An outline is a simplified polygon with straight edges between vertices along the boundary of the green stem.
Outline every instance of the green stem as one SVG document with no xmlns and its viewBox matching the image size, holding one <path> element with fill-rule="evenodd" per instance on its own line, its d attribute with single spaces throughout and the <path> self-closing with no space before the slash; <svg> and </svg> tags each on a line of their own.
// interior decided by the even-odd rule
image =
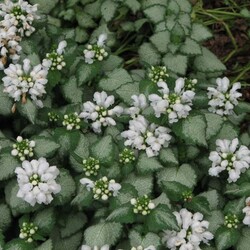
<svg viewBox="0 0 250 250">
<path fill-rule="evenodd" d="M 245 69 L 240 72 L 241 73 L 237 75 L 239 76 L 235 77 L 236 78 L 232 81 L 234 82 L 237 82 L 239 80 L 249 71 L 250 71 L 250 64 L 248 64 L 245 68 Z"/>
</svg>

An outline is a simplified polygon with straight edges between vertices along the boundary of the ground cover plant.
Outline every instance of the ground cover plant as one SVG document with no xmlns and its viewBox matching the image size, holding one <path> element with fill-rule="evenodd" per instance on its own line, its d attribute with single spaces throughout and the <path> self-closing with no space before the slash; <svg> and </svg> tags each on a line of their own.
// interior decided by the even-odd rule
<svg viewBox="0 0 250 250">
<path fill-rule="evenodd" d="M 199 250 L 248 249 L 250 242 L 250 142 L 248 90 L 247 86 L 249 63 L 242 67 L 244 60 L 237 64 L 232 61 L 246 51 L 248 44 L 239 49 L 228 23 L 237 17 L 246 20 L 250 17 L 247 1 L 239 9 L 235 1 L 225 1 L 219 10 L 205 10 L 201 1 L 173 0 L 54 0 L 6 1 L 0 2 L 0 50 L 1 54 L 0 67 L 1 82 L 0 89 L 0 249 L 13 250 L 79 250 L 105 250 L 112 249 L 135 250 Z M 209 48 L 213 50 L 212 33 L 208 28 L 221 20 L 222 14 L 225 20 L 221 24 L 234 49 L 219 59 Z"/>
</svg>

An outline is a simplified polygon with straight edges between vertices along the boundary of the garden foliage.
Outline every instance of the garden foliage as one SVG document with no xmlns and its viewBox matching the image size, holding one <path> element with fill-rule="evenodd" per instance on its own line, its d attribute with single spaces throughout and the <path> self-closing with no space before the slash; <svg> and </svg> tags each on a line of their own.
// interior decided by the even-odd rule
<svg viewBox="0 0 250 250">
<path fill-rule="evenodd" d="M 231 248 L 241 250 L 248 249 L 250 242 L 250 150 L 249 130 L 242 130 L 241 126 L 250 111 L 250 106 L 241 99 L 240 83 L 231 83 L 223 74 L 226 68 L 220 60 L 201 43 L 212 36 L 211 32 L 200 23 L 194 22 L 191 4 L 186 0 L 52 0 L 30 0 L 28 6 L 26 1 L 7 1 L 0 5 L 1 52 L 0 119 L 0 249 L 13 250 L 51 250 L 104 249 L 181 249 L 223 250 Z"/>
</svg>

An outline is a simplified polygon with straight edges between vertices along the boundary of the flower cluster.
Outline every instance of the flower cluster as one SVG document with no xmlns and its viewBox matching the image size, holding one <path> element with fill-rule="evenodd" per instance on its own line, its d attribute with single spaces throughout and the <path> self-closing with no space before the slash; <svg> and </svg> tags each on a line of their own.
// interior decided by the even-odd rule
<svg viewBox="0 0 250 250">
<path fill-rule="evenodd" d="M 86 245 L 82 245 L 81 248 L 81 250 L 109 250 L 109 248 L 110 250 L 109 245 L 105 245 L 99 248 L 98 246 L 94 246 L 92 249 L 90 246 Z"/>
<path fill-rule="evenodd" d="M 36 233 L 38 229 L 39 228 L 32 223 L 24 222 L 23 221 L 22 226 L 20 230 L 19 238 L 24 239 L 25 239 L 25 241 L 30 243 L 33 242 L 33 238 L 32 238 L 35 233 Z"/>
<path fill-rule="evenodd" d="M 153 123 L 151 125 L 143 116 L 139 115 L 137 117 L 132 120 L 129 121 L 129 130 L 123 131 L 121 134 L 122 137 L 126 138 L 125 145 L 126 146 L 130 146 L 133 148 L 140 150 L 145 150 L 148 157 L 152 157 L 158 155 L 161 148 L 164 147 L 168 147 L 170 140 L 171 140 L 170 129 L 165 127 L 159 126 Z"/>
<path fill-rule="evenodd" d="M 63 126 L 65 126 L 67 130 L 71 130 L 75 128 L 76 129 L 80 129 L 80 123 L 81 121 L 77 112 L 69 114 L 65 114 L 64 116 L 63 123 L 62 121 Z"/>
<path fill-rule="evenodd" d="M 5 0 L 5 3 L 0 4 L 0 16 L 4 17 L 4 21 L 2 22 L 9 23 L 10 23 L 17 28 L 17 32 L 23 37 L 24 36 L 30 36 L 35 30 L 35 29 L 32 25 L 34 20 L 38 19 L 40 17 L 36 14 L 37 10 L 37 4 L 33 5 L 31 5 L 26 1 L 22 0 L 18 0 L 18 2 L 14 3 L 15 2 L 9 0 Z"/>
<path fill-rule="evenodd" d="M 35 141 L 31 140 L 30 142 L 28 139 L 23 139 L 23 137 L 19 136 L 18 136 L 16 140 L 17 141 L 14 145 L 13 143 L 13 150 L 11 152 L 12 155 L 15 156 L 19 157 L 20 160 L 23 161 L 29 157 L 32 157 L 34 155 L 33 150 L 35 146 Z"/>
<path fill-rule="evenodd" d="M 92 175 L 96 176 L 97 175 L 100 168 L 99 162 L 100 161 L 92 157 L 87 158 L 89 159 L 84 159 L 83 162 L 83 169 L 85 173 L 86 176 L 90 176 Z"/>
<path fill-rule="evenodd" d="M 124 148 L 124 149 L 119 155 L 119 162 L 123 163 L 124 164 L 130 163 L 134 161 L 135 161 L 135 155 L 134 151 L 128 148 Z"/>
<path fill-rule="evenodd" d="M 189 90 L 185 91 L 185 80 L 184 78 L 180 78 L 176 80 L 176 84 L 174 89 L 174 93 L 170 92 L 168 85 L 165 82 L 161 81 L 157 83 L 158 87 L 160 88 L 159 91 L 162 95 L 153 94 L 149 95 L 149 100 L 151 101 L 151 105 L 153 108 L 155 112 L 155 116 L 160 118 L 161 114 L 167 114 L 169 121 L 169 123 L 174 123 L 178 121 L 178 120 L 182 118 L 186 118 L 191 110 L 192 103 L 193 97 L 194 99 L 195 94 L 193 91 Z"/>
<path fill-rule="evenodd" d="M 209 87 L 208 88 L 208 96 L 210 100 L 208 104 L 210 105 L 209 110 L 209 111 L 217 114 L 223 116 L 232 115 L 233 113 L 234 105 L 235 107 L 238 103 L 238 99 L 242 94 L 237 91 L 237 90 L 241 88 L 241 84 L 238 82 L 234 83 L 232 87 L 230 87 L 230 83 L 229 78 L 226 77 L 222 78 L 217 78 L 216 82 L 217 84 L 217 88 Z"/>
<path fill-rule="evenodd" d="M 19 64 L 11 64 L 3 72 L 7 75 L 2 79 L 4 84 L 4 92 L 5 92 L 16 101 L 20 101 L 22 96 L 22 103 L 26 103 L 26 97 L 28 93 L 35 104 L 40 107 L 44 107 L 42 101 L 37 98 L 44 96 L 42 95 L 46 93 L 45 86 L 48 82 L 47 78 L 48 70 L 49 69 L 40 64 L 32 68 L 29 59 L 23 59 L 23 66 Z"/>
<path fill-rule="evenodd" d="M 124 110 L 125 115 L 126 114 L 128 114 L 133 118 L 134 118 L 141 113 L 144 109 L 148 107 L 147 99 L 145 95 L 143 94 L 139 94 L 141 95 L 132 95 L 131 98 L 133 101 L 133 103 L 131 107 Z"/>
<path fill-rule="evenodd" d="M 243 224 L 250 226 L 250 197 L 247 197 L 245 203 L 246 203 L 246 207 L 243 208 L 242 212 L 245 213 L 245 216 L 243 220 Z"/>
<path fill-rule="evenodd" d="M 152 82 L 157 83 L 160 81 L 160 82 L 164 81 L 164 82 L 168 79 L 169 75 L 167 71 L 167 68 L 164 66 L 151 66 L 150 70 L 148 74 L 148 76 Z"/>
<path fill-rule="evenodd" d="M 101 34 L 98 38 L 98 40 L 96 44 L 88 44 L 86 48 L 83 52 L 84 53 L 85 61 L 86 63 L 91 64 L 97 60 L 99 61 L 103 61 L 104 58 L 108 56 L 108 54 L 106 50 L 104 45 L 106 40 L 107 40 L 107 34 Z"/>
<path fill-rule="evenodd" d="M 245 172 L 249 167 L 250 165 L 250 150 L 245 146 L 241 145 L 238 150 L 237 150 L 239 142 L 237 138 L 236 138 L 231 141 L 229 140 L 219 140 L 221 139 L 216 140 L 217 149 L 216 150 L 211 152 L 209 158 L 211 162 L 212 160 L 212 166 L 209 170 L 209 175 L 218 177 L 219 173 L 225 170 L 227 170 L 229 175 L 228 179 L 228 183 L 235 182 L 240 178 L 241 173 Z"/>
<path fill-rule="evenodd" d="M 120 184 L 115 182 L 115 180 L 111 179 L 112 180 L 107 180 L 109 179 L 105 176 L 100 179 L 96 181 L 95 182 L 87 178 L 82 178 L 80 181 L 80 183 L 87 187 L 87 188 L 89 192 L 92 188 L 92 191 L 94 195 L 94 199 L 99 199 L 106 200 L 110 197 L 113 196 L 117 196 L 121 187 L 121 185 Z"/>
<path fill-rule="evenodd" d="M 198 212 L 193 214 L 186 209 L 181 209 L 180 212 L 174 212 L 178 224 L 181 229 L 179 232 L 173 231 L 168 230 L 164 231 L 165 234 L 163 238 L 163 241 L 169 249 L 174 250 L 178 247 L 181 247 L 178 249 L 185 249 L 196 250 L 200 249 L 199 245 L 203 242 L 207 245 L 209 240 L 213 239 L 213 234 L 207 231 L 209 225 L 208 221 L 203 220 L 203 215 Z"/>
<path fill-rule="evenodd" d="M 145 216 L 151 212 L 151 210 L 155 208 L 155 204 L 151 201 L 147 195 L 144 195 L 144 196 L 137 198 L 138 199 L 132 198 L 130 201 L 130 203 L 134 206 L 133 211 L 133 212 L 137 214 L 139 213 Z"/>
<path fill-rule="evenodd" d="M 61 186 L 57 184 L 55 180 L 59 174 L 59 171 L 56 166 L 49 166 L 49 164 L 45 158 L 39 158 L 38 160 L 26 161 L 22 161 L 22 167 L 17 167 L 15 171 L 17 175 L 17 179 L 19 187 L 19 190 L 17 194 L 17 197 L 21 198 L 27 202 L 33 207 L 36 203 L 40 204 L 44 203 L 45 204 L 49 204 L 53 199 L 52 194 L 56 194 L 60 192 Z"/>
<path fill-rule="evenodd" d="M 193 196 L 192 191 L 190 190 L 188 191 L 186 191 L 182 193 L 182 197 L 184 202 L 188 202 L 192 200 Z"/>
<path fill-rule="evenodd" d="M 60 118 L 58 114 L 52 111 L 50 112 L 48 112 L 48 118 L 50 122 L 57 122 L 59 119 Z"/>
<path fill-rule="evenodd" d="M 225 216 L 225 218 L 224 225 L 229 228 L 237 228 L 238 226 L 239 221 L 236 215 L 234 214 L 229 214 Z"/>
<path fill-rule="evenodd" d="M 198 79 L 192 79 L 184 78 L 185 84 L 184 86 L 185 90 L 190 90 L 194 92 L 195 91 L 195 87 L 196 87 L 198 81 L 196 80 Z"/>
<path fill-rule="evenodd" d="M 13 63 L 16 63 L 20 57 L 19 55 L 22 49 L 19 43 L 21 41 L 21 37 L 17 35 L 16 27 L 11 25 L 8 21 L 5 25 L 3 22 L 0 22 L 0 70 L 4 69 L 4 68 L 8 61 L 8 59 L 11 59 Z"/>
<path fill-rule="evenodd" d="M 133 247 L 132 246 L 131 250 L 156 250 L 156 248 L 152 245 L 149 246 L 145 248 L 144 247 L 140 245 L 141 246 Z"/>
<path fill-rule="evenodd" d="M 66 64 L 64 60 L 64 55 L 63 57 L 64 50 L 67 45 L 67 42 L 64 40 L 60 42 L 57 48 L 57 49 L 52 50 L 52 52 L 46 54 L 46 59 L 43 60 L 49 60 L 50 62 L 50 68 L 53 72 L 56 69 L 60 71 L 64 66 L 65 68 Z"/>
<path fill-rule="evenodd" d="M 102 125 L 103 127 L 110 126 L 115 126 L 116 124 L 115 120 L 111 117 L 114 116 L 120 116 L 123 112 L 123 108 L 119 106 L 115 106 L 114 108 L 109 108 L 114 104 L 115 100 L 113 95 L 109 96 L 108 96 L 106 92 L 102 91 L 103 92 L 95 92 L 94 95 L 94 101 L 95 103 L 88 101 L 83 104 L 83 108 L 81 113 L 80 113 L 79 117 L 85 119 L 85 121 L 91 120 L 92 122 L 91 126 L 95 133 L 100 133 L 101 131 Z"/>
</svg>

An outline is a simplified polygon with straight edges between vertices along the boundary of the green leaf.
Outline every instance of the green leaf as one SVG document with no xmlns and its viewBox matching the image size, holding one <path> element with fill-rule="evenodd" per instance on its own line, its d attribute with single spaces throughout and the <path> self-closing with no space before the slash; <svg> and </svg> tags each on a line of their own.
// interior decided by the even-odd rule
<svg viewBox="0 0 250 250">
<path fill-rule="evenodd" d="M 30 0 L 30 3 L 33 4 L 38 4 L 38 11 L 42 13 L 47 14 L 57 5 L 58 1 L 58 0 L 53 1 L 47 0 Z"/>
<path fill-rule="evenodd" d="M 223 123 L 223 118 L 220 116 L 216 114 L 210 113 L 205 113 L 206 123 L 207 121 L 206 135 L 206 139 L 208 140 L 212 137 L 216 135 L 219 131 L 220 130 Z"/>
<path fill-rule="evenodd" d="M 62 239 L 63 238 L 69 237 L 79 231 L 83 228 L 87 221 L 87 217 L 81 212 L 77 212 L 79 213 L 72 212 L 67 216 L 65 220 L 65 224 L 64 227 L 62 227 L 60 231 Z"/>
<path fill-rule="evenodd" d="M 120 69 L 115 69 L 115 70 L 109 73 L 107 78 L 103 78 L 99 83 L 100 88 L 104 90 L 105 91 L 113 91 L 117 89 L 124 84 L 128 83 L 132 83 L 133 81 L 131 77 L 127 71 L 123 69 L 119 68 Z"/>
<path fill-rule="evenodd" d="M 78 23 L 80 27 L 85 28 L 92 28 L 96 27 L 96 23 L 93 21 L 92 16 L 91 16 L 85 12 L 84 13 L 83 9 L 79 9 L 76 13 L 76 18 Z"/>
<path fill-rule="evenodd" d="M 175 73 L 182 75 L 184 75 L 186 74 L 187 66 L 187 57 L 183 55 L 173 55 L 175 54 L 168 53 L 162 59 L 164 64 L 167 68 Z"/>
<path fill-rule="evenodd" d="M 236 247 L 237 250 L 245 250 L 249 248 L 250 244 L 250 236 L 249 238 L 250 232 L 250 228 L 246 228 L 246 227 L 242 229 L 240 238 Z"/>
<path fill-rule="evenodd" d="M 204 41 L 212 37 L 212 33 L 209 31 L 207 27 L 199 23 L 193 23 L 192 28 L 191 34 L 191 38 L 199 42 Z"/>
<path fill-rule="evenodd" d="M 163 6 L 159 5 L 154 5 L 146 9 L 144 9 L 144 13 L 148 19 L 154 23 L 157 23 L 164 20 L 166 10 Z"/>
<path fill-rule="evenodd" d="M 142 153 L 139 157 L 137 164 L 137 166 L 136 166 L 139 173 L 144 174 L 150 173 L 158 170 L 164 167 L 158 162 L 156 157 L 152 157 L 150 158 L 144 153 Z"/>
<path fill-rule="evenodd" d="M 57 150 L 60 146 L 59 144 L 58 144 L 51 138 L 43 136 L 38 136 L 32 138 L 35 142 L 36 143 L 35 145 L 34 152 L 38 158 L 43 157 L 48 158 L 54 155 Z"/>
<path fill-rule="evenodd" d="M 197 55 L 201 54 L 201 46 L 195 41 L 187 37 L 184 43 L 181 47 L 180 50 L 183 54 L 188 55 Z"/>
<path fill-rule="evenodd" d="M 238 230 L 233 228 L 229 229 L 228 228 L 223 226 L 224 227 L 220 227 L 217 231 L 215 237 L 216 246 L 218 250 L 222 250 L 227 249 L 235 245 L 237 242 L 240 236 L 240 234 Z"/>
<path fill-rule="evenodd" d="M 156 234 L 150 232 L 146 234 L 142 241 L 139 245 L 141 245 L 145 248 L 150 247 L 148 246 L 152 245 L 156 247 L 160 246 L 161 245 L 161 241 L 160 237 Z"/>
<path fill-rule="evenodd" d="M 53 232 L 52 233 L 51 238 L 53 242 L 53 250 L 61 250 L 78 249 L 82 242 L 82 236 L 83 236 L 82 232 L 79 232 L 69 237 L 61 239 L 59 231 L 55 231 Z"/>
<path fill-rule="evenodd" d="M 185 192 L 190 191 L 190 188 L 178 182 L 174 181 L 163 181 L 162 183 L 163 189 L 166 193 L 169 199 L 171 199 L 173 201 L 179 201 L 183 200 L 183 198 L 182 194 Z"/>
<path fill-rule="evenodd" d="M 102 64 L 102 69 L 104 72 L 116 70 L 114 69 L 121 67 L 123 62 L 123 59 L 122 58 L 115 55 L 113 55 L 111 54 L 107 59 L 102 61 L 101 66 Z"/>
<path fill-rule="evenodd" d="M 211 210 L 215 210 L 218 209 L 219 203 L 219 195 L 217 191 L 215 190 L 209 190 L 211 191 L 204 192 L 198 195 L 204 197 L 205 197 L 209 203 L 209 205 L 211 209 Z"/>
<path fill-rule="evenodd" d="M 209 225 L 208 229 L 211 233 L 215 234 L 218 228 L 224 224 L 224 217 L 223 213 L 219 210 L 215 210 L 213 211 L 212 211 L 210 216 L 206 217 L 206 220 L 209 221 Z"/>
<path fill-rule="evenodd" d="M 54 209 L 51 207 L 50 207 L 36 213 L 34 217 L 33 222 L 39 229 L 39 232 L 42 233 L 43 236 L 48 236 L 52 230 L 55 224 L 56 220 L 56 215 Z"/>
<path fill-rule="evenodd" d="M 206 122 L 203 115 L 189 115 L 188 117 L 180 121 L 179 122 L 178 126 L 173 126 L 173 130 L 177 136 L 179 136 L 183 139 L 190 143 L 195 144 L 193 145 L 207 146 L 206 137 L 205 138 L 206 132 Z"/>
<path fill-rule="evenodd" d="M 129 183 L 135 187 L 138 192 L 138 195 L 141 196 L 145 194 L 149 194 L 152 190 L 153 186 L 153 179 L 152 175 L 142 175 L 138 176 L 133 173 L 132 173 L 125 179 L 125 183 Z"/>
<path fill-rule="evenodd" d="M 26 118 L 33 124 L 35 124 L 35 121 L 37 113 L 37 108 L 33 102 L 31 100 L 27 99 L 27 102 L 25 104 L 19 103 L 17 105 L 17 109 L 20 113 L 20 114 Z"/>
<path fill-rule="evenodd" d="M 145 79 L 144 79 L 140 81 L 139 85 L 139 89 L 140 93 L 142 93 L 146 96 L 150 95 L 148 94 L 156 93 L 158 92 L 158 88 L 157 84 L 156 84 L 153 82 L 149 80 Z"/>
<path fill-rule="evenodd" d="M 117 7 L 117 3 L 113 2 L 115 1 L 109 0 L 105 0 L 102 5 L 101 8 L 101 12 L 102 16 L 105 20 L 107 22 L 111 21 L 115 14 Z"/>
<path fill-rule="evenodd" d="M 72 131 L 68 131 L 64 128 L 56 128 L 54 132 L 54 137 L 57 142 L 60 146 L 59 151 L 59 155 L 62 157 L 64 157 L 70 153 L 70 151 L 75 150 L 75 149 L 77 146 L 80 138 L 80 134 L 79 131 L 76 130 Z"/>
<path fill-rule="evenodd" d="M 159 185 L 162 181 L 175 181 L 180 183 L 190 188 L 193 188 L 196 183 L 196 180 L 197 176 L 194 169 L 189 165 L 188 164 L 184 164 L 179 167 L 169 167 L 162 170 L 157 173 L 158 181 Z"/>
<path fill-rule="evenodd" d="M 90 205 L 93 201 L 93 196 L 92 192 L 88 191 L 83 185 L 79 184 L 81 186 L 79 186 L 77 194 L 71 202 L 71 205 L 76 206 L 80 209 L 90 206 Z"/>
<path fill-rule="evenodd" d="M 47 75 L 49 89 L 51 89 L 57 85 L 60 81 L 61 80 L 61 76 L 62 76 L 60 71 L 56 70 L 52 71 L 49 71 L 48 76 Z"/>
<path fill-rule="evenodd" d="M 174 215 L 167 205 L 159 204 L 156 208 L 152 210 L 150 214 L 148 215 L 146 223 L 147 226 L 150 231 L 157 232 L 163 230 L 174 230 L 179 231 L 179 227 L 178 227 L 176 219 Z"/>
<path fill-rule="evenodd" d="M 179 6 L 181 11 L 189 13 L 191 13 L 192 9 L 192 7 L 191 3 L 187 0 L 175 0 L 176 2 Z"/>
<path fill-rule="evenodd" d="M 224 209 L 224 213 L 227 214 L 234 214 L 238 216 L 242 214 L 242 210 L 245 206 L 245 197 L 241 197 L 243 198 L 228 201 Z"/>
<path fill-rule="evenodd" d="M 174 166 L 179 164 L 178 161 L 178 159 L 176 155 L 172 149 L 170 148 L 163 148 L 165 149 L 161 149 L 159 156 L 160 161 L 166 164 L 174 165 Z"/>
<path fill-rule="evenodd" d="M 124 205 L 119 207 L 115 209 L 111 213 L 106 219 L 108 221 L 123 223 L 133 223 L 135 219 L 135 215 L 132 210 L 132 207 L 129 203 L 128 205 Z"/>
<path fill-rule="evenodd" d="M 1 83 L 0 88 L 0 115 L 7 115 L 11 114 L 11 110 L 13 103 L 11 99 L 12 98 L 9 98 L 7 94 L 3 92 L 4 87 L 3 86 Z"/>
<path fill-rule="evenodd" d="M 97 63 L 89 64 L 85 63 L 81 63 L 81 64 L 77 70 L 77 81 L 79 86 L 81 86 L 86 83 L 92 80 L 99 74 L 100 70 L 100 63 L 96 62 Z M 73 77 L 74 82 L 75 81 L 75 77 Z"/>
<path fill-rule="evenodd" d="M 25 242 L 24 240 L 20 239 L 14 239 L 10 241 L 4 246 L 4 250 L 33 250 L 34 248 L 34 244 L 32 243 Z"/>
<path fill-rule="evenodd" d="M 131 9 L 134 14 L 138 11 L 139 11 L 139 10 L 141 6 L 140 2 L 139 2 L 136 0 L 125 0 L 124 3 L 126 5 Z"/>
<path fill-rule="evenodd" d="M 239 185 L 234 184 L 230 185 L 227 185 L 227 189 L 225 193 L 225 194 L 230 195 L 236 196 L 237 197 L 250 196 L 250 183 L 246 182 L 243 183 Z"/>
<path fill-rule="evenodd" d="M 68 102 L 73 103 L 81 103 L 82 101 L 82 96 L 83 94 L 82 89 L 80 89 L 77 85 L 77 80 L 75 76 L 72 76 L 62 87 L 62 91 L 64 96 Z"/>
<path fill-rule="evenodd" d="M 108 136 L 103 137 L 91 147 L 91 155 L 96 158 L 103 164 L 110 164 L 113 162 L 114 156 L 114 152 L 115 146 L 114 148 L 114 143 L 111 136 L 108 135 Z"/>
<path fill-rule="evenodd" d="M 194 61 L 194 68 L 198 71 L 206 73 L 210 73 L 217 72 L 225 71 L 226 69 L 225 65 L 217 58 L 214 54 L 204 47 L 202 47 L 202 55 L 197 56 Z"/>
<path fill-rule="evenodd" d="M 1 205 L 0 203 L 0 212 L 1 216 L 0 225 L 0 233 L 2 229 L 3 232 L 4 231 L 10 227 L 12 219 L 11 216 L 11 212 L 7 205 L 2 203 Z"/>
<path fill-rule="evenodd" d="M 53 240 L 49 239 L 36 248 L 34 249 L 37 250 L 53 250 L 53 246 L 52 241 Z"/>
<path fill-rule="evenodd" d="M 160 55 L 157 51 L 153 46 L 152 44 L 148 43 L 143 43 L 140 47 L 138 53 L 139 53 L 140 61 L 143 62 L 144 62 L 150 65 L 156 65 L 160 64 Z"/>
<path fill-rule="evenodd" d="M 162 53 L 166 53 L 168 50 L 168 45 L 170 41 L 170 32 L 167 30 L 164 31 L 156 33 L 152 36 L 151 35 L 150 40 L 154 46 L 155 46 L 158 51 Z"/>
<path fill-rule="evenodd" d="M 200 196 L 194 196 L 191 201 L 187 202 L 185 202 L 185 207 L 189 210 L 196 212 L 199 212 L 205 215 L 209 215 L 212 213 L 210 213 L 211 211 L 208 200 L 204 197 Z"/>
<path fill-rule="evenodd" d="M 56 194 L 54 200 L 54 204 L 61 205 L 65 204 L 70 201 L 73 197 L 75 193 L 76 186 L 74 181 L 70 174 L 69 175 L 68 171 L 60 168 L 60 174 L 58 178 L 57 176 L 56 182 L 61 185 L 61 189 L 60 193 Z"/>
<path fill-rule="evenodd" d="M 1 154 L 0 157 L 0 181 L 6 180 L 16 175 L 14 171 L 15 171 L 16 167 L 20 167 L 21 165 L 17 159 L 15 158 L 9 153 L 10 154 Z"/>
<path fill-rule="evenodd" d="M 220 131 L 219 132 L 216 137 L 217 138 L 223 139 L 227 139 L 231 140 L 238 137 L 238 132 L 235 127 L 230 123 L 224 123 L 221 127 Z"/>
<path fill-rule="evenodd" d="M 142 8 L 145 9 L 152 6 L 156 5 L 160 5 L 162 7 L 167 7 L 169 3 L 167 2 L 169 1 L 163 0 L 145 0 L 147 1 L 142 1 Z"/>
<path fill-rule="evenodd" d="M 108 222 L 103 222 L 105 223 L 100 223 L 89 227 L 85 230 L 84 234 L 85 240 L 87 245 L 92 247 L 96 246 L 101 247 L 106 244 L 110 245 L 114 245 L 116 243 L 122 232 L 122 227 L 120 223 Z"/>
<path fill-rule="evenodd" d="M 129 105 L 131 105 L 132 101 L 131 96 L 134 95 L 139 95 L 139 83 L 137 82 L 133 82 L 135 83 L 127 83 L 123 85 L 116 90 L 116 92 L 118 95 L 122 100 L 124 102 Z"/>
</svg>

